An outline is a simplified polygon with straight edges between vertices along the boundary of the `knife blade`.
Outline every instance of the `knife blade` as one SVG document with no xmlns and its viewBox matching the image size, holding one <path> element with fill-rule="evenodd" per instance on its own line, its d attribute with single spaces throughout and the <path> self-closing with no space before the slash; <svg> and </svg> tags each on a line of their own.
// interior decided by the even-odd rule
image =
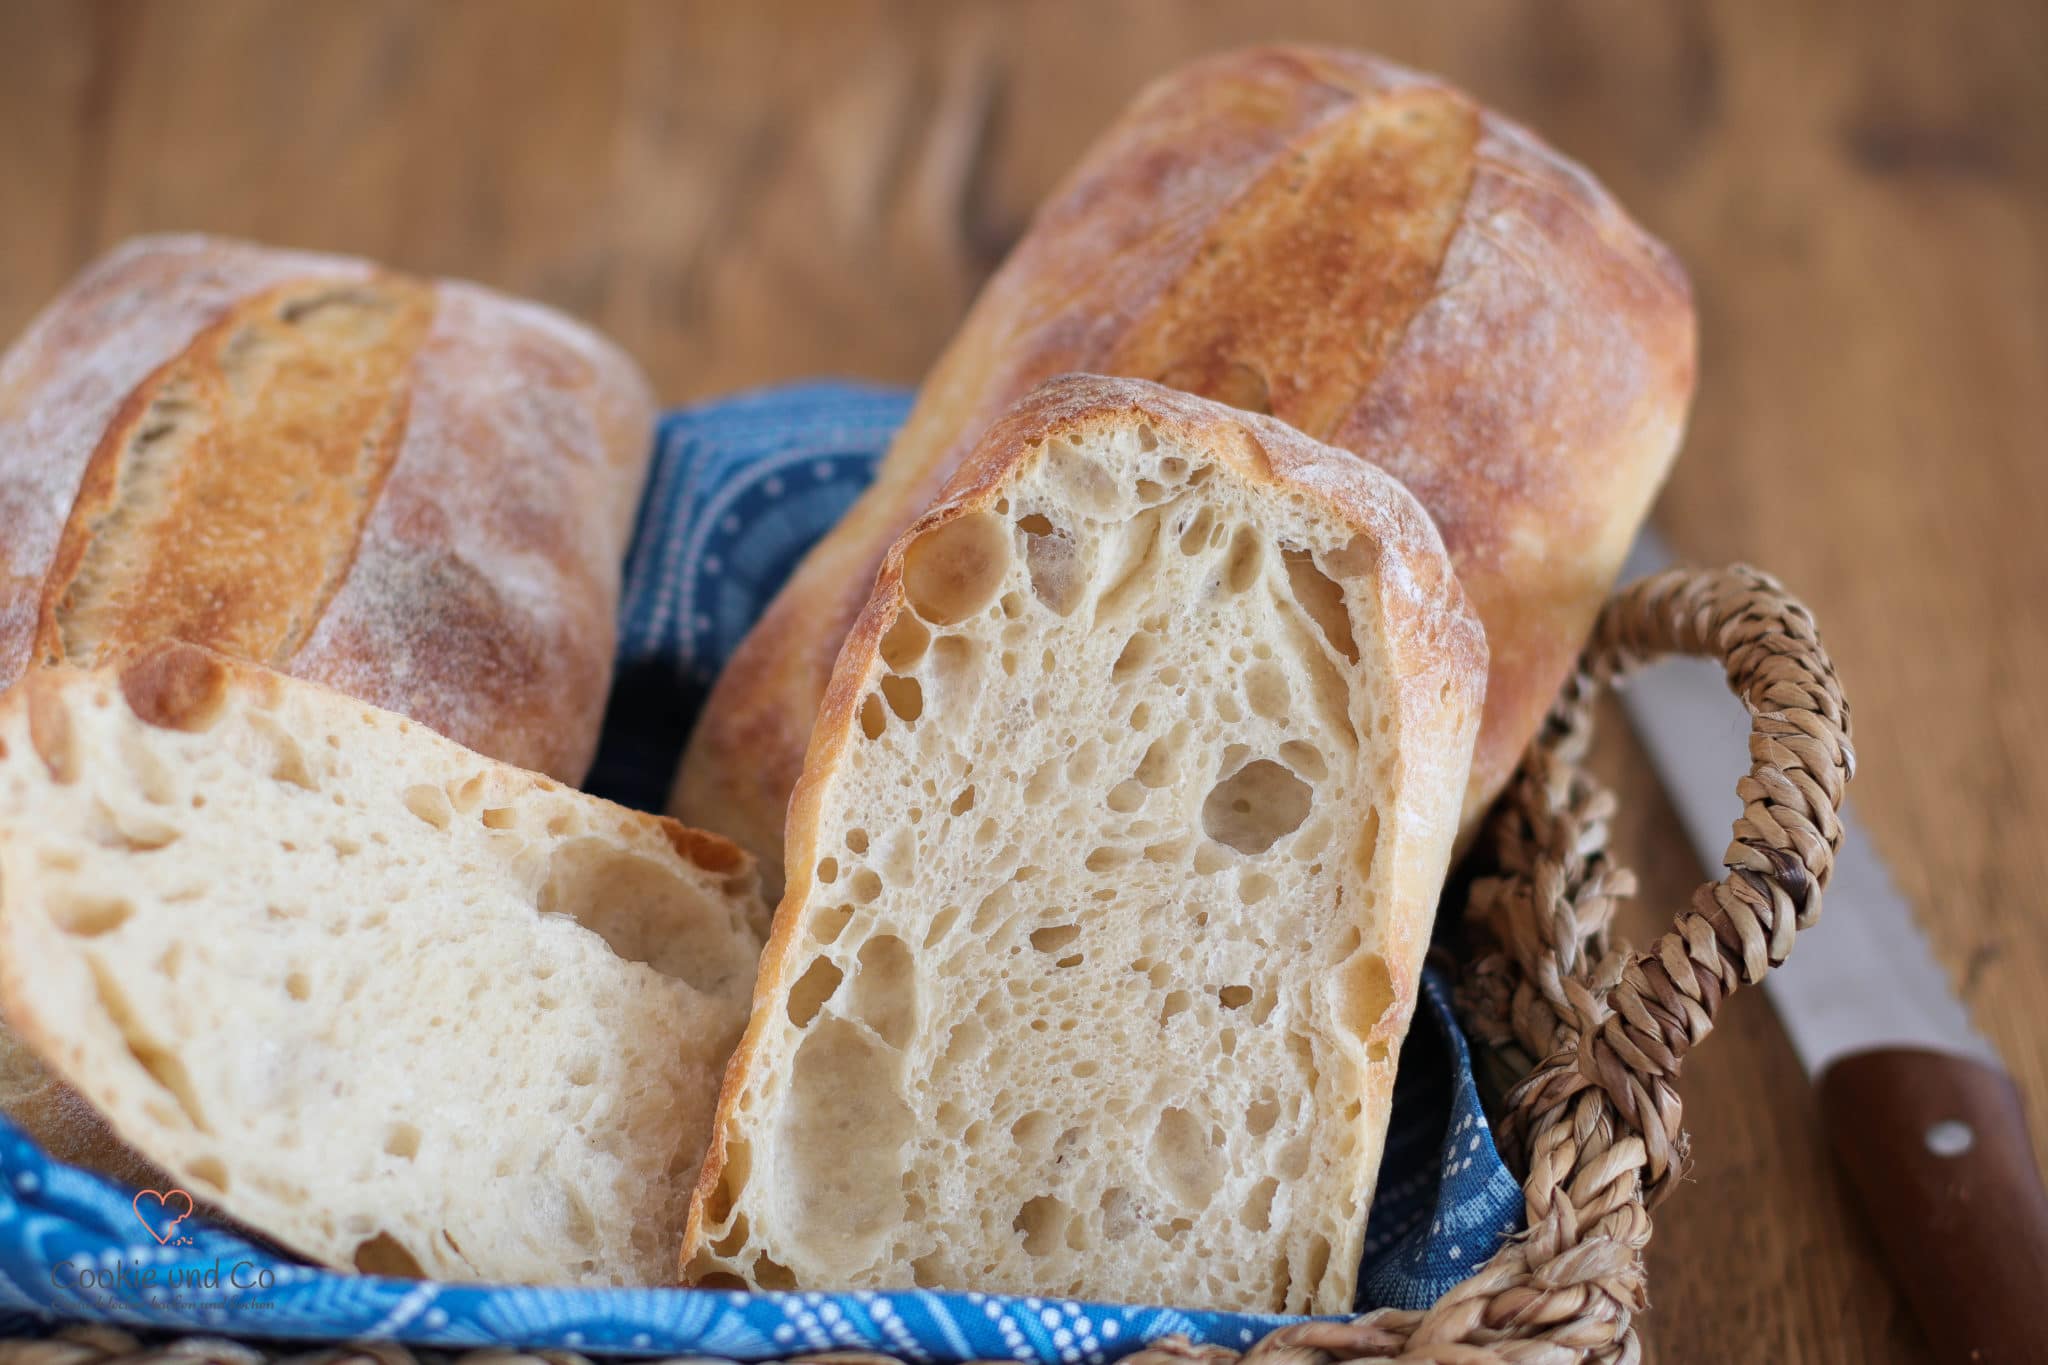
<svg viewBox="0 0 2048 1365">
<path fill-rule="evenodd" d="M 1853 811 L 1843 810 L 1843 836 L 1818 922 L 1800 933 L 1790 958 L 1763 983 L 1800 1061 L 1818 1088 L 1824 1126 L 1899 1283 L 1942 1359 L 1978 1362 L 2048 1360 L 2048 1327 L 2035 1319 L 2038 1300 L 2048 1295 L 2048 1207 L 2018 1091 L 1992 1046 L 1974 1026 L 1897 885 Z M 1624 681 L 1619 695 L 1705 869 L 1718 877 L 1739 807 L 1735 784 L 1748 769 L 1749 717 L 1712 664 L 1676 659 Z M 1672 566 L 1672 555 L 1653 529 L 1645 528 L 1624 567 L 1625 582 Z"/>
</svg>

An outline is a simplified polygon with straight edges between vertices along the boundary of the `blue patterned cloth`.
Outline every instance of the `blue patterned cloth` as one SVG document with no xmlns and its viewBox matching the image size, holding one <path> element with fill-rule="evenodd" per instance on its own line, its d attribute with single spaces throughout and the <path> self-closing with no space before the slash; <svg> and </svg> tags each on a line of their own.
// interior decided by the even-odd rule
<svg viewBox="0 0 2048 1365">
<path fill-rule="evenodd" d="M 751 1294 L 706 1290 L 569 1290 L 456 1286 L 326 1272 L 296 1263 L 163 1201 L 54 1162 L 0 1120 L 0 1312 L 272 1339 L 388 1338 L 450 1348 L 496 1344 L 627 1354 L 688 1353 L 757 1360 L 829 1349 L 869 1349 L 935 1365 L 980 1357 L 1049 1362 L 1105 1362 L 1174 1332 L 1202 1342 L 1241 1348 L 1290 1319 L 963 1293 Z M 624 585 L 618 675 L 592 789 L 632 805 L 658 809 L 693 714 L 726 657 L 801 554 L 862 490 L 910 401 L 901 391 L 819 383 L 749 394 L 678 411 L 666 418 Z M 1367 1234 L 1359 1305 L 1423 1307 L 1468 1273 L 1521 1223 L 1521 1193 L 1494 1149 L 1444 981 L 1432 970 L 1401 1058 L 1388 1143 Z"/>
</svg>

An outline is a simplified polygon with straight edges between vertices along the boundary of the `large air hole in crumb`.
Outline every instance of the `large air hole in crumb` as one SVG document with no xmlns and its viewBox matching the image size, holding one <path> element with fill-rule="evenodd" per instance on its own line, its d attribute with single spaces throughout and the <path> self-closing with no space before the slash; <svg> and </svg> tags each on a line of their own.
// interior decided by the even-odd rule
<svg viewBox="0 0 2048 1365">
<path fill-rule="evenodd" d="M 1342 1009 L 1343 1025 L 1358 1038 L 1367 1039 L 1380 1027 L 1395 1004 L 1395 994 L 1387 962 L 1377 954 L 1364 954 L 1356 959 L 1346 973 Z"/>
<path fill-rule="evenodd" d="M 1357 868 L 1362 876 L 1369 876 L 1376 856 L 1379 833 L 1379 814 L 1376 806 L 1369 807 L 1360 828 L 1354 856 Z"/>
<path fill-rule="evenodd" d="M 1284 556 L 1290 586 L 1295 599 L 1314 622 L 1333 650 L 1350 662 L 1356 663 L 1360 656 L 1342 586 L 1321 571 L 1307 551 L 1287 550 Z"/>
<path fill-rule="evenodd" d="M 1263 561 L 1264 545 L 1256 529 L 1248 525 L 1240 525 L 1233 535 L 1223 571 L 1222 582 L 1225 589 L 1233 594 L 1242 594 L 1258 579 Z"/>
<path fill-rule="evenodd" d="M 117 930 L 131 918 L 134 906 L 124 898 L 55 888 L 49 895 L 49 914 L 60 932 L 77 937 L 98 937 Z"/>
<path fill-rule="evenodd" d="M 749 1226 L 745 1215 L 740 1215 L 734 1219 L 731 1227 L 726 1234 L 711 1244 L 713 1252 L 720 1256 L 728 1258 L 736 1256 L 746 1245 Z"/>
<path fill-rule="evenodd" d="M 1202 826 L 1210 838 L 1244 854 L 1261 854 L 1302 824 L 1309 812 L 1312 790 L 1284 766 L 1261 758 L 1247 764 L 1213 788 L 1203 804 Z"/>
<path fill-rule="evenodd" d="M 1026 1253 L 1034 1257 L 1041 1257 L 1053 1251 L 1070 1216 L 1068 1207 L 1057 1196 L 1041 1195 L 1027 1201 L 1013 1221 L 1013 1230 L 1023 1233 L 1023 1245 Z"/>
<path fill-rule="evenodd" d="M 1127 521 L 1115 534 L 1113 565 L 1107 575 L 1107 584 L 1098 597 L 1094 618 L 1099 628 L 1107 629 L 1109 624 L 1122 618 L 1135 603 L 1144 600 L 1144 589 L 1155 580 L 1148 571 L 1158 552 L 1163 511 L 1155 508 L 1143 512 Z"/>
<path fill-rule="evenodd" d="M 1328 776 L 1328 767 L 1320 751 L 1314 745 L 1302 740 L 1289 740 L 1280 745 L 1280 758 L 1299 775 L 1310 782 L 1320 782 Z"/>
<path fill-rule="evenodd" d="M 1188 842 L 1185 838 L 1176 838 L 1146 846 L 1143 850 L 1143 856 L 1146 861 L 1159 864 L 1173 864 L 1181 862 L 1186 857 Z"/>
<path fill-rule="evenodd" d="M 933 918 L 923 938 L 922 947 L 928 950 L 935 947 L 945 939 L 957 922 L 961 913 L 958 907 L 947 907 L 940 910 Z"/>
<path fill-rule="evenodd" d="M 921 685 L 915 678 L 889 675 L 882 678 L 880 685 L 881 693 L 896 716 L 907 724 L 916 722 L 923 713 L 923 698 Z"/>
<path fill-rule="evenodd" d="M 212 1155 L 202 1155 L 191 1160 L 188 1165 L 188 1172 L 195 1181 L 206 1186 L 211 1186 L 214 1191 L 225 1194 L 229 1187 L 229 1176 L 223 1161 Z"/>
<path fill-rule="evenodd" d="M 1100 460 L 1085 453 L 1069 441 L 1054 439 L 1045 445 L 1045 462 L 1048 479 L 1056 489 L 1058 502 L 1076 507 L 1086 515 L 1107 516 L 1117 511 L 1121 492 L 1120 482 Z"/>
<path fill-rule="evenodd" d="M 446 787 L 452 803 L 458 813 L 466 815 L 476 808 L 481 801 L 486 781 L 485 775 L 478 771 L 459 783 L 452 784 Z"/>
<path fill-rule="evenodd" d="M 1197 1209 L 1205 1207 L 1221 1183 L 1225 1167 L 1223 1152 L 1211 1143 L 1207 1129 L 1200 1119 L 1184 1108 L 1168 1107 L 1160 1113 L 1148 1144 L 1148 1167 L 1157 1184 L 1184 1207 Z"/>
<path fill-rule="evenodd" d="M 993 602 L 1008 571 L 1012 553 L 1008 525 L 1001 519 L 986 512 L 971 512 L 951 518 L 921 533 L 906 549 L 903 564 L 903 588 L 910 607 L 928 622 L 947 626 L 964 621 Z"/>
<path fill-rule="evenodd" d="M 1009 885 L 1003 885 L 990 892 L 977 907 L 970 924 L 970 932 L 977 938 L 987 937 L 1015 908 L 1015 897 Z"/>
<path fill-rule="evenodd" d="M 1245 1123 L 1246 1130 L 1252 1137 L 1262 1137 L 1274 1128 L 1279 1115 L 1279 1103 L 1272 1099 L 1260 1099 L 1247 1107 Z"/>
<path fill-rule="evenodd" d="M 404 1244 L 387 1232 L 381 1232 L 357 1245 L 351 1260 L 359 1273 L 413 1279 L 425 1279 L 425 1272 L 418 1261 Z"/>
<path fill-rule="evenodd" d="M 1188 742 L 1188 725 L 1181 721 L 1166 735 L 1157 739 L 1147 748 L 1134 775 L 1139 783 L 1148 788 L 1155 789 L 1163 788 L 1172 782 L 1177 771 L 1180 754 Z"/>
<path fill-rule="evenodd" d="M 801 976 L 791 987 L 786 1000 L 786 1011 L 791 1024 L 798 1029 L 808 1028 L 823 1007 L 837 990 L 843 979 L 843 972 L 828 958 L 820 956 L 812 961 Z"/>
<path fill-rule="evenodd" d="M 883 703 L 879 694 L 871 693 L 864 699 L 859 712 L 859 722 L 862 732 L 866 738 L 872 741 L 880 738 L 886 727 L 886 719 Z"/>
<path fill-rule="evenodd" d="M 1350 711 L 1351 693 L 1343 674 L 1327 649 L 1317 643 L 1308 626 L 1290 609 L 1279 612 L 1284 635 L 1305 676 L 1307 699 L 1327 732 L 1343 743 L 1353 743 L 1360 732 L 1352 719 Z"/>
<path fill-rule="evenodd" d="M 262 756 L 262 767 L 271 779 L 309 791 L 318 791 L 318 783 L 310 764 L 298 742 L 275 721 L 259 713 L 253 712 L 248 715 L 249 730 L 259 741 L 266 752 Z"/>
<path fill-rule="evenodd" d="M 977 1017 L 968 1017 L 949 1029 L 942 1055 L 945 1062 L 956 1067 L 970 1062 L 985 1050 L 990 1039 L 987 1030 Z"/>
<path fill-rule="evenodd" d="M 1062 617 L 1070 615 L 1083 597 L 1086 585 L 1081 553 L 1069 533 L 1048 525 L 1046 533 L 1026 533 L 1025 557 L 1033 593 L 1049 610 Z"/>
<path fill-rule="evenodd" d="M 1129 779 L 1112 788 L 1106 798 L 1106 804 L 1111 811 L 1120 814 L 1134 813 L 1143 805 L 1145 798 L 1145 787 L 1135 779 Z"/>
<path fill-rule="evenodd" d="M 705 1217 L 708 1224 L 714 1226 L 723 1225 L 732 1214 L 738 1196 L 744 1191 L 751 1169 L 751 1147 L 745 1140 L 736 1138 L 727 1141 L 725 1163 L 719 1179 L 705 1201 Z"/>
<path fill-rule="evenodd" d="M 1010 1131 L 1013 1142 L 1021 1149 L 1032 1154 L 1042 1153 L 1049 1145 L 1052 1134 L 1052 1116 L 1043 1110 L 1031 1110 L 1022 1115 L 1013 1123 Z"/>
<path fill-rule="evenodd" d="M 881 639 L 880 652 L 885 666 L 896 673 L 905 672 L 922 659 L 930 643 L 931 634 L 927 626 L 911 611 L 899 611 L 895 621 Z"/>
<path fill-rule="evenodd" d="M 911 951 L 901 939 L 891 935 L 880 935 L 868 941 L 860 951 L 852 988 L 852 1013 L 866 1023 L 887 1045 L 900 1050 L 907 1045 L 915 1029 L 918 1007 L 918 977 Z"/>
<path fill-rule="evenodd" d="M 401 798 L 407 810 L 424 822 L 439 830 L 448 830 L 453 818 L 453 811 L 446 794 L 440 787 L 426 784 L 415 784 L 405 790 Z"/>
<path fill-rule="evenodd" d="M 805 1035 L 789 1068 L 788 1096 L 774 1148 L 780 1165 L 774 1188 L 804 1193 L 790 1202 L 790 1238 L 810 1250 L 820 1275 L 843 1277 L 870 1262 L 886 1236 L 901 1223 L 904 1202 L 900 1182 L 902 1148 L 913 1132 L 914 1118 L 902 1095 L 904 1058 L 849 1021 L 826 1018 Z"/>
<path fill-rule="evenodd" d="M 94 957 L 87 958 L 99 1007 L 120 1033 L 132 1059 L 177 1105 L 190 1127 L 204 1134 L 212 1131 L 199 1101 L 197 1089 L 180 1055 L 150 1034 L 133 1005 L 110 971 Z"/>
<path fill-rule="evenodd" d="M 417 1127 L 409 1123 L 399 1122 L 391 1125 L 387 1130 L 383 1146 L 385 1153 L 398 1159 L 409 1160 L 415 1159 L 420 1148 L 422 1134 Z"/>
<path fill-rule="evenodd" d="M 1092 738 L 1071 752 L 1065 765 L 1068 782 L 1077 786 L 1087 784 L 1096 774 L 1102 755 L 1102 746 L 1099 741 Z"/>
<path fill-rule="evenodd" d="M 821 909 L 812 916 L 811 925 L 812 937 L 818 941 L 828 945 L 836 941 L 855 913 L 854 906 L 843 904 Z"/>
<path fill-rule="evenodd" d="M 1286 677 L 1278 665 L 1270 661 L 1256 661 L 1244 673 L 1244 684 L 1246 699 L 1254 713 L 1270 720 L 1284 721 L 1289 713 L 1290 693 Z"/>
<path fill-rule="evenodd" d="M 1269 1231 L 1271 1210 L 1278 1188 L 1278 1180 L 1269 1176 L 1260 1180 L 1248 1194 L 1240 1214 L 1240 1220 L 1250 1231 L 1263 1232 Z"/>
<path fill-rule="evenodd" d="M 1311 1238 L 1306 1262 L 1305 1279 L 1309 1285 L 1320 1287 L 1328 1269 L 1332 1249 L 1328 1240 L 1319 1233 Z"/>
<path fill-rule="evenodd" d="M 1058 758 L 1050 758 L 1038 766 L 1027 780 L 1023 793 L 1024 805 L 1035 808 L 1045 804 L 1062 785 L 1065 779 L 1065 762 Z"/>
<path fill-rule="evenodd" d="M 1085 870 L 1092 873 L 1103 873 L 1125 866 L 1135 859 L 1130 848 L 1113 846 L 1100 846 L 1091 851 L 1084 861 Z"/>
<path fill-rule="evenodd" d="M 1049 954 L 1059 954 L 1079 937 L 1080 927 L 1074 923 L 1045 927 L 1032 931 L 1028 938 L 1034 949 Z"/>
<path fill-rule="evenodd" d="M 662 975 L 682 980 L 700 991 L 713 991 L 737 977 L 752 975 L 754 954 L 732 935 L 722 919 L 708 915 L 677 916 L 671 909 L 688 891 L 672 866 L 616 846 L 597 836 L 581 836 L 556 845 L 535 905 L 542 914 L 564 914 L 601 938 L 621 960 L 643 963 Z"/>
<path fill-rule="evenodd" d="M 761 1289 L 773 1292 L 790 1292 L 797 1289 L 797 1281 L 793 1272 L 767 1255 L 762 1254 L 756 1256 L 752 1264 L 751 1273 L 755 1282 Z"/>
<path fill-rule="evenodd" d="M 1199 554 L 1207 548 L 1210 535 L 1216 520 L 1216 513 L 1213 507 L 1205 504 L 1194 511 L 1181 533 L 1179 547 L 1183 554 L 1191 557 Z"/>
</svg>

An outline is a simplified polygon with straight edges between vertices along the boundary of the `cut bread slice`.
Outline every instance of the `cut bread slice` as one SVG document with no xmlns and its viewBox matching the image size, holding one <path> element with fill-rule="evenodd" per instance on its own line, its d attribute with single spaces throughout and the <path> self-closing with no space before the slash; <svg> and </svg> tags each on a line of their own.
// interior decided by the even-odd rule
<svg viewBox="0 0 2048 1365">
<path fill-rule="evenodd" d="M 669 1281 L 724 1062 L 742 1027 L 765 917 L 751 860 L 729 843 L 565 789 L 545 777 L 481 757 L 415 723 L 331 691 L 185 645 L 165 645 L 118 669 L 34 671 L 0 702 L 0 1009 L 58 1086 L 10 1064 L 10 1089 L 40 1097 L 35 1112 L 59 1154 L 136 1167 L 80 1117 L 83 1099 L 131 1153 L 222 1214 L 314 1260 L 338 1267 L 455 1280 L 647 1284 Z"/>
<path fill-rule="evenodd" d="M 1431 522 L 1391 477 L 1276 423 L 1136 381 L 1070 377 L 1041 388 L 995 426 L 934 507 L 897 541 L 837 665 L 790 812 L 786 882 L 747 1031 L 728 1073 L 683 1252 L 686 1281 L 779 1288 L 947 1287 L 1250 1310 L 1348 1311 L 1402 1039 L 1456 825 L 1484 689 L 1485 646 Z"/>
</svg>

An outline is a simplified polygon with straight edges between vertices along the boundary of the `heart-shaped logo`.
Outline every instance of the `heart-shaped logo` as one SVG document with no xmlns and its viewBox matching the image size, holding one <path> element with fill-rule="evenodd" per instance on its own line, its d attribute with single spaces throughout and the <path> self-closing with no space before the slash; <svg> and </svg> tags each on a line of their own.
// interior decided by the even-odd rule
<svg viewBox="0 0 2048 1365">
<path fill-rule="evenodd" d="M 168 1245 L 180 1224 L 193 1214 L 195 1207 L 192 1197 L 180 1187 L 166 1191 L 147 1189 L 137 1192 L 132 1201 L 132 1208 L 138 1220 L 160 1245 Z M 173 1201 L 183 1201 L 181 1212 Z M 145 1208 L 145 1200 L 152 1201 L 150 1208 Z"/>
</svg>

